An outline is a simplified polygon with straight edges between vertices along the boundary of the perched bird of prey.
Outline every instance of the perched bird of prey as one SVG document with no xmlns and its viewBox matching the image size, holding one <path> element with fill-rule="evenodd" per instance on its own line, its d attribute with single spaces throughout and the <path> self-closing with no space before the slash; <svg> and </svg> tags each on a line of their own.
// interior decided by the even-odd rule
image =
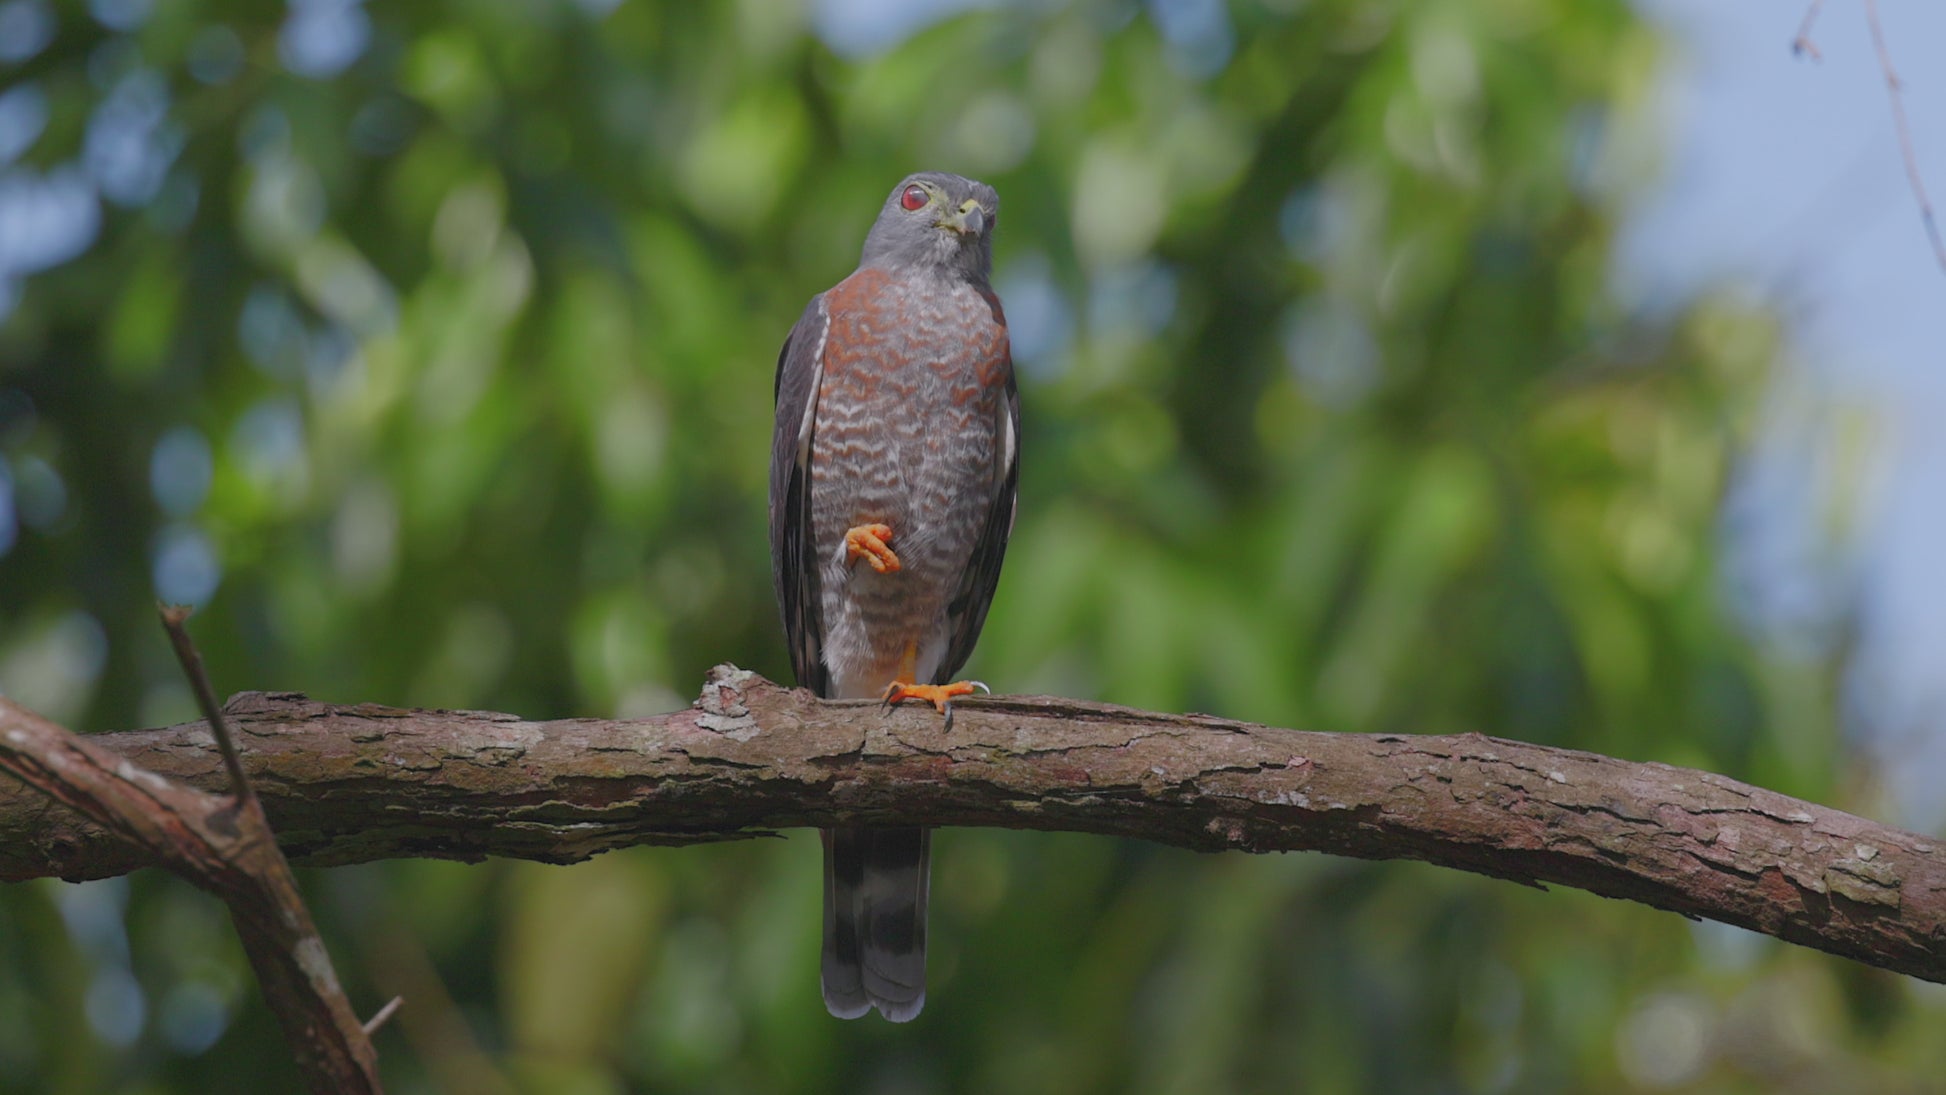
<svg viewBox="0 0 1946 1095">
<path fill-rule="evenodd" d="M 770 527 L 774 579 L 798 683 L 825 698 L 923 699 L 947 714 L 949 701 L 984 686 L 954 679 L 973 649 L 995 590 L 1014 515 L 1017 478 L 1018 400 L 1004 315 L 989 280 L 998 198 L 992 187 L 959 176 L 928 172 L 909 176 L 891 192 L 866 238 L 858 270 L 808 303 L 779 356 L 770 486 Z M 875 1006 L 891 1022 L 912 1020 L 923 1007 L 929 830 L 847 827 L 826 831 L 822 989 L 827 1008 L 841 1019 L 861 1016 Z"/>
</svg>

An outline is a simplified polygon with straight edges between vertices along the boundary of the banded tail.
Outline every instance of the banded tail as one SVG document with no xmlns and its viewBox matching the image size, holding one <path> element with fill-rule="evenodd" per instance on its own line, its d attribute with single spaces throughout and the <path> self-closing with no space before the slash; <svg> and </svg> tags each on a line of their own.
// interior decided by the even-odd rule
<svg viewBox="0 0 1946 1095">
<path fill-rule="evenodd" d="M 847 1019 L 860 1017 L 875 1006 L 888 1021 L 905 1022 L 917 1017 L 924 1004 L 926 928 L 930 830 L 919 828 L 846 828 L 823 831 L 825 875 L 823 948 L 821 974 L 823 996 L 830 1014 Z"/>
</svg>

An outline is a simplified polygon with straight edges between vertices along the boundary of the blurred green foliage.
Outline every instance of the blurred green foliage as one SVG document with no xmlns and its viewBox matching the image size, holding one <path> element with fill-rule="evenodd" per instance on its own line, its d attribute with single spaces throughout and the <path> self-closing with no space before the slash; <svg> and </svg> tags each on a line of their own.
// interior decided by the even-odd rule
<svg viewBox="0 0 1946 1095">
<path fill-rule="evenodd" d="M 1624 201 L 1654 170 L 1656 40 L 1621 0 L 1316 0 L 999 5 L 948 19 L 882 51 L 833 52 L 797 3 L 265 3 L 9 0 L 14 37 L 0 79 L 42 113 L 5 181 L 82 184 L 103 218 L 85 255 L 0 281 L 1 689 L 80 729 L 185 720 L 192 709 L 152 618 L 156 594 L 205 603 L 195 627 L 220 688 L 297 688 L 327 699 L 513 710 L 533 717 L 645 713 L 682 706 L 715 661 L 789 678 L 770 592 L 762 514 L 774 353 L 805 299 L 847 273 L 878 202 L 902 173 L 925 166 L 984 177 L 1004 195 L 996 274 L 1013 323 L 1026 412 L 1021 522 L 973 674 L 1000 686 L 1333 730 L 1488 733 L 1702 767 L 1842 803 L 1828 666 L 1765 661 L 1724 619 L 1717 501 L 1778 341 L 1775 324 L 1725 293 L 1644 318 L 1610 297 L 1609 248 Z M 1927 1091 L 1946 1070 L 1946 996 L 1909 981 L 1648 909 L 1405 864 L 1190 854 L 1066 835 L 951 831 L 937 841 L 931 1002 L 912 1027 L 829 1020 L 816 993 L 817 855 L 813 839 L 612 854 L 574 868 L 398 862 L 305 875 L 339 967 L 362 1008 L 407 996 L 379 1049 L 397 1092 L 1196 1092 Z M 289 1090 L 297 1081 L 217 903 L 149 871 L 126 880 L 0 890 L 0 1090 L 134 1093 Z"/>
</svg>

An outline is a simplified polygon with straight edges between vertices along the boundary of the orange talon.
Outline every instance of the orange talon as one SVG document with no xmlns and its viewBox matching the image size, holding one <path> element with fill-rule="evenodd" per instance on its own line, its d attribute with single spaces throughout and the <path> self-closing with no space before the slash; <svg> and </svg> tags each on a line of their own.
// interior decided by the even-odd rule
<svg viewBox="0 0 1946 1095">
<path fill-rule="evenodd" d="M 893 534 L 889 526 L 882 524 L 872 524 L 851 527 L 844 536 L 848 564 L 862 557 L 878 574 L 893 573 L 901 570 L 901 564 L 897 556 L 887 544 Z"/>
<path fill-rule="evenodd" d="M 920 699 L 930 703 L 942 714 L 947 714 L 950 701 L 957 697 L 991 691 L 984 683 L 976 681 L 959 681 L 944 685 L 924 685 L 896 681 L 887 687 L 882 696 L 882 701 L 886 706 L 895 705 L 906 699 Z"/>
</svg>

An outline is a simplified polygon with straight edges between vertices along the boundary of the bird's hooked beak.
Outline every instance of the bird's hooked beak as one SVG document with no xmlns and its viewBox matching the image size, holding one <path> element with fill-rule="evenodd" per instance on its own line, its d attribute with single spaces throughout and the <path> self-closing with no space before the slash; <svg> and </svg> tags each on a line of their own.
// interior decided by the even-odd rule
<svg viewBox="0 0 1946 1095">
<path fill-rule="evenodd" d="M 938 227 L 958 233 L 963 237 L 977 237 L 983 232 L 986 222 L 986 215 L 983 209 L 975 199 L 968 199 L 954 212 L 942 215 L 936 223 Z"/>
</svg>

